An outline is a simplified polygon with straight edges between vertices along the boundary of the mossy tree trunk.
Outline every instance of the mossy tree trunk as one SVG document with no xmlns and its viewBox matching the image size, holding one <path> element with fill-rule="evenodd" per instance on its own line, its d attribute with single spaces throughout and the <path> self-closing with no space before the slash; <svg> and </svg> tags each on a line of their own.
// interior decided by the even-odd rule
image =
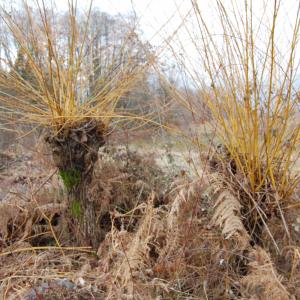
<svg viewBox="0 0 300 300">
<path fill-rule="evenodd" d="M 96 208 L 96 204 L 88 199 L 88 189 L 92 178 L 94 166 L 97 160 L 99 147 L 105 144 L 104 135 L 104 127 L 102 123 L 94 120 L 79 123 L 71 128 L 65 128 L 55 135 L 48 135 L 45 140 L 51 147 L 54 161 L 59 170 L 60 175 L 63 181 L 68 194 L 68 198 L 69 210 L 76 228 L 76 238 L 79 243 L 83 245 L 90 245 L 94 247 L 98 247 L 101 234 L 100 229 L 97 223 Z"/>
</svg>

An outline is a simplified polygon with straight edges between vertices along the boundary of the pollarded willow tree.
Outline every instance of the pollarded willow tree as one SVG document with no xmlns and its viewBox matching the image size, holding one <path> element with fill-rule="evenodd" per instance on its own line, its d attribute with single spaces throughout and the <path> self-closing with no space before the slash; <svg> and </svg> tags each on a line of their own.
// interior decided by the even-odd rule
<svg viewBox="0 0 300 300">
<path fill-rule="evenodd" d="M 228 185 L 233 185 L 241 202 L 244 222 L 256 241 L 260 239 L 262 229 L 273 215 L 281 216 L 284 225 L 289 236 L 283 211 L 288 207 L 292 208 L 299 205 L 299 198 L 295 195 L 300 184 L 299 167 L 300 151 L 299 92 L 300 6 L 299 1 L 289 1 L 289 10 L 286 1 L 255 1 L 251 0 L 239 1 L 210 1 L 206 7 L 198 0 L 191 0 L 191 15 L 189 22 L 185 22 L 180 34 L 190 39 L 188 48 L 183 41 L 179 52 L 173 45 L 172 51 L 179 64 L 183 66 L 194 89 L 201 92 L 201 97 L 193 99 L 178 92 L 175 96 L 186 109 L 199 118 L 205 113 L 199 104 L 204 103 L 210 114 L 211 121 L 208 125 L 217 136 L 222 148 L 216 150 L 217 160 L 223 165 L 219 169 L 224 171 Z M 201 141 L 197 140 L 195 144 L 202 152 Z M 180 36 L 176 40 L 177 44 Z"/>
<path fill-rule="evenodd" d="M 115 109 L 120 97 L 127 93 L 138 78 L 148 65 L 148 51 L 139 40 L 134 30 L 125 21 L 119 30 L 101 30 L 109 24 L 96 24 L 92 21 L 94 17 L 91 3 L 85 15 L 79 13 L 75 1 L 69 1 L 69 11 L 62 16 L 52 8 L 47 8 L 43 0 L 36 0 L 34 9 L 24 0 L 22 19 L 17 13 L 9 13 L 2 8 L 1 16 L 9 32 L 12 44 L 6 43 L 6 50 L 10 57 L 16 56 L 16 59 L 2 60 L 5 64 L 0 73 L 0 118 L 10 124 L 11 122 L 45 128 L 47 133 L 45 140 L 52 149 L 53 159 L 58 169 L 68 194 L 68 204 L 78 225 L 78 238 L 82 243 L 97 246 L 99 234 L 94 204 L 88 198 L 87 189 L 91 179 L 99 147 L 104 144 L 110 122 L 115 118 L 125 118 L 116 113 Z M 24 76 L 24 68 L 20 68 L 20 54 L 22 59 L 22 65 L 30 70 L 30 76 Z M 139 45 L 139 52 L 133 45 Z"/>
</svg>

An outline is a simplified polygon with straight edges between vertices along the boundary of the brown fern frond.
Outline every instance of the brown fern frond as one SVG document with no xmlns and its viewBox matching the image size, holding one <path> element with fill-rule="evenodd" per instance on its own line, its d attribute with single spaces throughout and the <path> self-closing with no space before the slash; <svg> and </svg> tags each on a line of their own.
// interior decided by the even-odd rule
<svg viewBox="0 0 300 300">
<path fill-rule="evenodd" d="M 219 195 L 216 201 L 214 206 L 215 210 L 214 214 L 212 218 L 212 224 L 221 228 L 222 229 L 222 233 L 226 239 L 235 238 L 240 245 L 243 250 L 248 244 L 250 239 L 249 235 L 244 226 L 242 222 L 240 213 L 241 205 L 239 201 L 231 194 L 229 190 L 223 190 Z"/>
<path fill-rule="evenodd" d="M 240 281 L 245 289 L 243 289 L 244 296 L 251 296 L 251 299 L 264 300 L 285 300 L 294 299 L 288 292 L 283 284 L 282 285 L 283 277 L 279 276 L 273 265 L 272 261 L 268 253 L 261 247 L 257 247 L 251 251 L 249 257 L 252 261 L 248 264 L 250 272 L 247 276 L 243 277 Z"/>
<path fill-rule="evenodd" d="M 203 189 L 203 183 L 198 180 L 194 180 L 196 181 L 185 183 L 181 185 L 180 185 L 176 192 L 176 195 L 171 205 L 170 211 L 167 218 L 168 218 L 168 226 L 174 230 L 175 225 L 180 223 L 179 221 L 178 223 L 178 218 L 182 217 L 186 219 L 188 215 L 192 213 L 191 207 L 193 204 L 193 199 L 198 196 L 200 200 L 201 190 L 202 187 Z"/>
</svg>

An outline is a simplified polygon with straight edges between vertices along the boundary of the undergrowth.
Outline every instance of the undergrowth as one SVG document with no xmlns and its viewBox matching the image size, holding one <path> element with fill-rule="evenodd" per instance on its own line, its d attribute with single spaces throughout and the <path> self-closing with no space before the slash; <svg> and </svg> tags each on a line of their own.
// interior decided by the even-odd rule
<svg viewBox="0 0 300 300">
<path fill-rule="evenodd" d="M 300 258 L 297 233 L 291 231 L 290 246 L 278 254 L 264 227 L 262 235 L 264 243 L 260 245 L 253 245 L 251 233 L 244 225 L 246 219 L 242 215 L 242 205 L 235 190 L 230 188 L 220 172 L 212 171 L 203 172 L 201 178 L 192 180 L 185 176 L 169 177 L 165 174 L 150 160 L 144 159 L 134 153 L 127 153 L 126 148 L 111 148 L 105 147 L 100 153 L 101 160 L 95 169 L 95 175 L 90 187 L 91 199 L 99 204 L 97 210 L 102 231 L 102 241 L 98 249 L 87 247 L 79 247 L 72 243 L 73 237 L 72 230 L 77 230 L 68 221 L 68 213 L 63 198 L 58 198 L 55 204 L 43 187 L 37 195 L 29 186 L 26 194 L 30 200 L 22 202 L 12 194 L 6 202 L 1 203 L 1 252 L 0 285 L 1 297 L 5 299 L 24 298 L 31 296 L 35 299 L 42 297 L 46 299 L 92 299 L 188 299 L 294 299 L 298 299 L 300 295 L 298 290 Z M 283 230 L 280 234 L 273 237 L 278 244 L 284 243 L 286 234 Z M 269 220 L 268 225 L 272 231 L 279 220 L 273 215 L 274 226 Z M 60 178 L 56 175 L 55 183 Z"/>
</svg>

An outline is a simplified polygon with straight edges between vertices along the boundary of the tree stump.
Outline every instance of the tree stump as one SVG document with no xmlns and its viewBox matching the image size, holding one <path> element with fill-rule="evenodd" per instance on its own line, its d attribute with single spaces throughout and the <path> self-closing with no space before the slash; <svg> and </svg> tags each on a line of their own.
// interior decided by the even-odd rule
<svg viewBox="0 0 300 300">
<path fill-rule="evenodd" d="M 97 221 L 96 211 L 94 202 L 89 200 L 87 190 L 92 179 L 94 166 L 98 158 L 98 149 L 105 144 L 104 134 L 105 132 L 105 127 L 103 123 L 95 120 L 89 120 L 77 124 L 71 128 L 63 128 L 56 134 L 48 134 L 44 140 L 51 146 L 53 158 L 68 194 L 68 200 L 69 210 L 73 221 L 76 226 L 76 231 L 75 235 L 77 242 L 82 245 L 87 245 L 98 248 L 101 234 Z"/>
</svg>

